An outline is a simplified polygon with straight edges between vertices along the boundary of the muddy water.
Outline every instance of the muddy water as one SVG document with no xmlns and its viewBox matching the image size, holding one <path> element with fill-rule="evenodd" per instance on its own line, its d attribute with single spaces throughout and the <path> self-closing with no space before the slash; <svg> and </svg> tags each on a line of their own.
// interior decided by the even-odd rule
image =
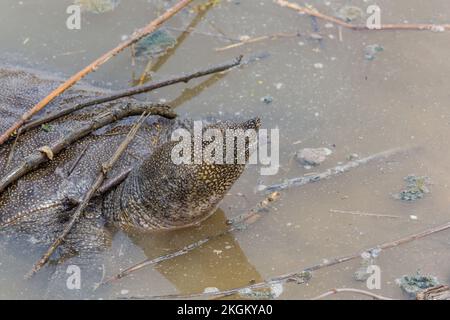
<svg viewBox="0 0 450 320">
<path fill-rule="evenodd" d="M 420 146 L 410 153 L 367 165 L 335 178 L 284 192 L 281 199 L 270 212 L 246 230 L 218 239 L 191 253 L 138 273 L 96 293 L 97 297 L 112 298 L 135 295 L 188 294 L 202 291 L 208 287 L 228 289 L 307 267 L 331 258 L 356 252 L 364 248 L 404 236 L 449 221 L 450 152 L 448 146 L 450 123 L 448 82 L 450 33 L 418 32 L 414 31 L 358 32 L 339 29 L 297 14 L 268 0 L 224 1 L 198 16 L 195 10 L 183 11 L 167 24 L 178 37 L 180 30 L 191 24 L 195 31 L 180 38 L 177 46 L 167 54 L 152 61 L 151 76 L 158 79 L 229 59 L 239 54 L 269 53 L 268 58 L 227 74 L 172 87 L 149 94 L 143 98 L 174 101 L 181 115 L 198 118 L 208 115 L 240 115 L 245 117 L 260 116 L 265 128 L 280 128 L 280 170 L 276 176 L 259 176 L 259 167 L 249 167 L 214 216 L 198 228 L 159 235 L 117 235 L 110 251 L 106 253 L 105 273 L 109 275 L 143 259 L 168 253 L 203 237 L 220 232 L 226 218 L 245 212 L 264 197 L 253 190 L 259 185 L 267 185 L 337 165 L 353 153 L 365 156 L 396 147 Z M 1 54 L 4 60 L 67 76 L 76 71 L 156 16 L 166 1 L 123 0 L 114 11 L 102 14 L 83 14 L 81 30 L 72 31 L 65 28 L 66 8 L 72 1 L 51 0 L 17 1 L 4 0 L 0 4 Z M 450 282 L 450 232 L 444 232 L 381 253 L 375 263 L 381 268 L 381 288 L 377 293 L 396 298 L 405 297 L 395 283 L 395 278 L 418 271 L 436 276 L 444 283 Z M 0 263 L 0 298 L 23 298 L 40 297 L 49 275 L 45 273 L 31 283 L 22 280 L 22 276 L 38 256 L 22 257 L 19 248 L 1 248 Z M 450 3 L 445 0 L 379 0 L 383 23 L 410 22 L 444 23 L 450 21 Z M 308 285 L 286 284 L 280 299 L 310 298 L 336 286 L 367 289 L 365 283 L 354 281 L 353 276 L 361 261 L 357 260 L 316 272 Z M 139 61 L 133 66 L 130 52 L 126 51 L 88 77 L 86 81 L 112 89 L 130 86 L 142 73 L 149 61 Z M 391 197 L 404 186 L 402 178 L 411 173 L 431 177 L 431 193 L 414 203 L 404 203 Z M 307 171 L 291 161 L 293 152 L 305 147 L 329 147 L 334 152 L 320 167 Z M 226 39 L 298 32 L 300 36 L 260 42 L 218 52 L 214 49 L 234 43 Z M 366 8 L 372 1 L 310 1 L 318 9 L 331 14 L 347 3 Z M 395 219 L 334 213 L 329 210 L 357 211 L 400 216 Z M 380 44 L 385 49 L 370 61 L 364 58 L 364 47 Z M 260 102 L 264 96 L 274 97 L 271 105 Z M 315 31 L 322 35 L 322 40 L 311 39 L 310 34 Z M 361 298 L 351 295 L 342 295 L 335 298 Z"/>
</svg>

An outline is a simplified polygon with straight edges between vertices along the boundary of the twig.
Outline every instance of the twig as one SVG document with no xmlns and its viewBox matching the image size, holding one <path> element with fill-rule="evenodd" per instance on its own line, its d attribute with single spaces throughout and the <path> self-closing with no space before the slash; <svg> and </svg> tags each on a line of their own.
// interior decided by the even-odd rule
<svg viewBox="0 0 450 320">
<path fill-rule="evenodd" d="M 99 188 L 96 195 L 99 196 L 104 194 L 113 188 L 117 186 L 127 178 L 132 169 L 133 168 L 128 168 L 112 178 L 105 181 Z"/>
<path fill-rule="evenodd" d="M 160 16 L 141 29 L 136 31 L 129 39 L 119 44 L 118 46 L 104 54 L 80 71 L 71 77 L 34 106 L 22 115 L 21 118 L 0 135 L 0 145 L 7 141 L 12 134 L 17 130 L 28 120 L 35 114 L 42 109 L 55 98 L 72 86 L 85 76 L 90 73 L 96 70 L 103 64 L 129 46 L 135 43 L 145 36 L 153 32 L 162 24 L 194 0 L 181 0 Z"/>
<path fill-rule="evenodd" d="M 371 213 L 356 211 L 348 211 L 342 210 L 330 209 L 329 211 L 332 213 L 338 213 L 354 215 L 362 216 L 381 217 L 386 218 L 390 218 L 397 219 L 402 217 L 394 215 L 379 214 Z"/>
<path fill-rule="evenodd" d="M 319 18 L 321 19 L 352 30 L 369 30 L 373 31 L 392 30 L 419 30 L 442 31 L 450 29 L 450 24 L 381 24 L 378 28 L 374 29 L 370 28 L 366 25 L 355 25 L 344 21 L 338 18 L 332 17 L 321 13 L 315 9 L 310 9 L 288 1 L 282 0 L 274 0 L 274 2 L 283 7 L 286 7 L 294 10 L 300 13 Z"/>
<path fill-rule="evenodd" d="M 218 234 L 207 237 L 186 246 L 181 249 L 163 256 L 152 259 L 147 259 L 139 263 L 127 268 L 123 271 L 105 280 L 101 285 L 104 285 L 118 280 L 146 267 L 154 265 L 159 263 L 188 253 L 202 246 L 206 243 L 219 238 L 232 232 L 246 229 L 249 225 L 254 222 L 249 219 L 255 216 L 260 212 L 268 207 L 269 203 L 273 203 L 280 198 L 280 193 L 273 193 L 264 199 L 248 212 L 233 219 L 228 220 L 227 224 L 232 226 L 226 230 Z"/>
<path fill-rule="evenodd" d="M 274 40 L 280 38 L 296 37 L 300 35 L 297 33 L 288 34 L 282 33 L 277 33 L 277 34 L 261 36 L 244 40 L 241 41 L 230 45 L 218 48 L 215 49 L 215 51 L 219 52 L 223 51 L 242 46 L 247 44 L 259 42 L 267 40 Z"/>
<path fill-rule="evenodd" d="M 96 117 L 88 123 L 73 131 L 61 139 L 57 141 L 49 147 L 49 151 L 54 155 L 58 154 L 68 146 L 78 140 L 86 136 L 92 132 L 104 126 L 126 117 L 139 115 L 146 111 L 152 114 L 156 114 L 168 118 L 173 118 L 177 116 L 170 108 L 161 105 L 145 106 L 147 105 L 133 103 L 133 104 L 120 105 Z M 3 177 L 0 181 L 0 194 L 7 187 L 29 172 L 33 170 L 50 159 L 48 157 L 44 152 L 37 151 L 26 158 L 22 162 Z"/>
<path fill-rule="evenodd" d="M 417 293 L 416 296 L 416 300 L 450 300 L 450 290 L 449 286 L 445 285 L 439 285 L 434 287 L 426 289 Z"/>
<path fill-rule="evenodd" d="M 177 251 L 152 259 L 147 259 L 130 267 L 127 268 L 121 272 L 103 281 L 100 285 L 105 285 L 121 279 L 129 275 L 146 267 L 150 266 L 155 265 L 164 261 L 172 259 L 186 254 L 202 246 L 206 243 L 218 238 L 231 232 L 235 230 L 234 228 L 230 228 L 222 233 L 204 238 L 194 243 L 188 245 Z"/>
<path fill-rule="evenodd" d="M 346 262 L 359 258 L 362 253 L 369 252 L 378 249 L 385 250 L 426 237 L 430 235 L 450 229 L 450 222 L 428 229 L 419 233 L 414 234 L 389 242 L 383 243 L 371 248 L 366 249 L 348 256 L 345 256 L 332 259 L 327 259 L 320 263 L 297 272 L 292 272 L 255 284 L 227 290 L 203 293 L 198 293 L 186 295 L 177 295 L 179 294 L 170 295 L 143 297 L 131 297 L 134 298 L 163 299 L 187 299 L 195 297 L 207 298 L 208 297 L 222 297 L 237 294 L 258 288 L 267 288 L 274 284 L 282 284 L 290 280 L 297 279 L 304 279 L 314 271 Z"/>
<path fill-rule="evenodd" d="M 327 170 L 321 173 L 310 175 L 294 178 L 289 179 L 282 183 L 264 187 L 260 192 L 271 192 L 284 190 L 293 187 L 299 187 L 311 183 L 316 182 L 330 178 L 341 174 L 355 168 L 373 161 L 391 157 L 397 154 L 409 151 L 413 148 L 397 148 L 378 153 L 364 158 L 350 161 L 345 164 L 334 167 Z"/>
<path fill-rule="evenodd" d="M 312 300 L 319 300 L 329 296 L 334 295 L 340 293 L 346 293 L 344 292 L 350 293 L 354 293 L 371 297 L 377 300 L 394 300 L 394 299 L 375 294 L 371 292 L 363 290 L 351 288 L 336 288 L 328 291 L 318 296 L 311 299 Z"/>
<path fill-rule="evenodd" d="M 136 124 L 132 128 L 124 140 L 117 149 L 108 162 L 104 163 L 95 181 L 84 196 L 82 201 L 79 205 L 61 234 L 56 239 L 46 252 L 34 266 L 30 272 L 26 276 L 26 278 L 30 278 L 44 266 L 50 258 L 53 253 L 64 240 L 88 205 L 90 201 L 104 181 L 108 173 L 119 159 L 135 136 L 138 131 L 150 114 L 148 112 L 144 112 L 141 116 Z"/>
<path fill-rule="evenodd" d="M 242 60 L 242 56 L 240 56 L 231 61 L 217 65 L 185 75 L 178 75 L 165 80 L 115 92 L 113 94 L 101 97 L 97 97 L 85 100 L 72 106 L 52 113 L 34 121 L 25 124 L 19 132 L 23 132 L 49 122 L 66 115 L 84 108 L 90 106 L 115 100 L 121 98 L 138 94 L 150 91 L 182 82 L 186 83 L 193 79 L 224 71 L 239 65 Z"/>
</svg>

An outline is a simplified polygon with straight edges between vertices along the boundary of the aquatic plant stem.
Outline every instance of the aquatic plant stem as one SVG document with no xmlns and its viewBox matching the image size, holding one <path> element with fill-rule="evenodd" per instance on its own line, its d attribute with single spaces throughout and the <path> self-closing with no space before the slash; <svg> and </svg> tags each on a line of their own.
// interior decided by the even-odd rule
<svg viewBox="0 0 450 320">
<path fill-rule="evenodd" d="M 86 124 L 68 134 L 64 137 L 51 145 L 46 147 L 49 152 L 54 156 L 58 154 L 70 145 L 94 131 L 100 128 L 119 120 L 127 117 L 139 115 L 146 111 L 152 114 L 156 114 L 171 119 L 176 117 L 176 115 L 169 107 L 161 105 L 152 105 L 136 104 L 131 104 L 120 105 L 97 116 Z M 25 158 L 22 162 L 0 179 L 0 193 L 4 191 L 8 186 L 15 182 L 26 174 L 37 168 L 40 165 L 50 160 L 47 154 L 38 150 L 36 152 Z"/>
<path fill-rule="evenodd" d="M 146 26 L 143 28 L 138 30 L 127 40 L 123 42 L 97 59 L 80 71 L 71 77 L 48 95 L 29 110 L 24 113 L 19 120 L 18 120 L 4 132 L 0 136 L 0 145 L 6 142 L 12 134 L 18 130 L 21 126 L 35 114 L 41 110 L 55 98 L 68 89 L 88 74 L 98 69 L 103 64 L 126 48 L 135 43 L 145 36 L 155 31 L 161 25 L 194 0 L 180 0 L 180 1 Z"/>
<path fill-rule="evenodd" d="M 91 199 L 103 183 L 108 173 L 120 158 L 134 138 L 136 134 L 150 114 L 146 111 L 145 111 L 130 131 L 108 162 L 104 163 L 95 181 L 84 196 L 82 201 L 79 205 L 61 234 L 56 239 L 43 256 L 39 260 L 32 269 L 26 276 L 26 278 L 30 278 L 42 268 L 47 263 L 51 256 L 57 248 L 64 240 L 80 217 L 81 215 L 88 205 Z"/>
<path fill-rule="evenodd" d="M 321 13 L 315 9 L 311 9 L 285 0 L 274 0 L 274 2 L 283 7 L 286 7 L 294 10 L 300 13 L 315 17 L 335 24 L 352 30 L 367 30 L 372 31 L 395 30 L 419 30 L 417 31 L 427 30 L 431 31 L 436 30 L 450 30 L 450 24 L 386 24 L 382 24 L 377 28 L 370 28 L 366 25 L 357 25 L 349 23 L 337 18 Z"/>
<path fill-rule="evenodd" d="M 19 131 L 21 133 L 74 112 L 82 109 L 86 107 L 115 100 L 126 97 L 151 91 L 182 82 L 186 83 L 193 79 L 220 72 L 222 72 L 239 65 L 242 60 L 242 56 L 239 56 L 231 61 L 221 64 L 213 66 L 187 74 L 179 75 L 160 81 L 115 92 L 109 95 L 87 99 L 72 106 L 54 112 L 35 120 L 24 124 Z"/>
</svg>

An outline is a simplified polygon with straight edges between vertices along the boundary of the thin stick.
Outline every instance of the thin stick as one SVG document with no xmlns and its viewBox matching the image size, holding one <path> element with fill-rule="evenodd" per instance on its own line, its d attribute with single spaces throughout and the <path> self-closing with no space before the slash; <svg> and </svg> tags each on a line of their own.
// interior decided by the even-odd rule
<svg viewBox="0 0 450 320">
<path fill-rule="evenodd" d="M 57 141 L 49 147 L 50 151 L 55 155 L 59 153 L 70 145 L 94 131 L 100 128 L 123 118 L 131 116 L 139 115 L 146 111 L 150 112 L 152 114 L 157 114 L 167 118 L 173 118 L 177 115 L 167 107 L 159 105 L 148 106 L 141 104 L 126 104 L 115 108 L 94 118 L 85 125 L 67 135 L 63 138 Z M 27 157 L 18 165 L 3 177 L 0 181 L 0 193 L 2 192 L 10 185 L 26 174 L 37 168 L 40 165 L 48 161 L 48 156 L 42 152 L 38 151 Z"/>
<path fill-rule="evenodd" d="M 23 132 L 54 120 L 61 117 L 90 106 L 115 100 L 121 98 L 143 93 L 182 82 L 186 83 L 195 78 L 203 77 L 207 75 L 224 71 L 239 65 L 242 60 L 242 56 L 240 56 L 231 61 L 210 67 L 185 75 L 180 75 L 169 78 L 169 79 L 127 89 L 115 92 L 110 95 L 88 99 L 72 106 L 59 111 L 56 111 L 48 115 L 34 121 L 25 124 L 19 132 Z"/>
<path fill-rule="evenodd" d="M 180 1 L 160 16 L 141 29 L 136 31 L 129 39 L 123 42 L 113 49 L 107 52 L 70 78 L 53 91 L 33 107 L 22 115 L 21 118 L 5 131 L 0 137 L 0 145 L 7 141 L 12 134 L 17 130 L 28 120 L 35 114 L 42 109 L 55 98 L 72 86 L 85 76 L 90 73 L 96 70 L 103 64 L 129 46 L 135 43 L 145 36 L 155 31 L 161 25 L 170 18 L 194 0 L 180 0 Z"/>
<path fill-rule="evenodd" d="M 218 234 L 207 237 L 186 246 L 181 249 L 163 256 L 152 259 L 147 259 L 139 263 L 127 268 L 123 271 L 105 280 L 101 285 L 107 284 L 123 278 L 146 267 L 154 265 L 162 262 L 188 253 L 202 246 L 206 243 L 236 231 L 244 230 L 252 223 L 250 218 L 257 215 L 269 206 L 268 205 L 280 199 L 279 193 L 274 193 L 265 198 L 247 213 L 234 218 L 227 221 L 227 225 L 232 225 L 226 230 Z"/>
<path fill-rule="evenodd" d="M 218 48 L 215 49 L 216 52 L 226 51 L 227 50 L 242 46 L 243 45 L 259 42 L 267 40 L 274 40 L 279 38 L 283 38 L 296 37 L 300 35 L 297 33 L 288 34 L 282 33 L 277 33 L 277 34 L 261 36 L 259 37 L 252 38 L 245 40 L 226 46 Z"/>
<path fill-rule="evenodd" d="M 282 183 L 264 187 L 264 188 L 259 191 L 263 192 L 272 192 L 279 191 L 287 189 L 294 187 L 299 187 L 307 184 L 324 180 L 341 174 L 355 168 L 373 161 L 388 158 L 400 153 L 404 153 L 413 149 L 412 147 L 406 148 L 397 148 L 389 150 L 372 155 L 365 158 L 350 161 L 345 164 L 334 167 L 327 170 L 321 173 L 288 179 Z"/>
<path fill-rule="evenodd" d="M 338 213 L 354 215 L 363 216 L 377 217 L 388 218 L 397 219 L 402 217 L 394 215 L 379 214 L 371 213 L 356 211 L 348 211 L 342 210 L 330 209 L 329 211 L 332 213 Z"/>
<path fill-rule="evenodd" d="M 334 295 L 340 293 L 354 293 L 371 297 L 377 300 L 394 300 L 394 299 L 387 297 L 375 294 L 371 292 L 363 290 L 351 288 L 334 288 L 318 296 L 311 299 L 312 300 L 319 300 L 329 296 Z"/>
<path fill-rule="evenodd" d="M 149 116 L 149 112 L 144 112 L 141 116 L 136 124 L 132 128 L 124 140 L 117 149 L 108 162 L 104 163 L 95 181 L 84 196 L 82 201 L 77 208 L 71 219 L 62 232 L 49 248 L 47 251 L 34 266 L 30 272 L 26 276 L 26 278 L 30 278 L 44 266 L 48 261 L 53 253 L 64 240 L 88 205 L 91 199 L 96 193 L 98 189 L 102 184 L 105 179 L 105 177 L 122 155 L 142 125 Z"/>
<path fill-rule="evenodd" d="M 147 259 L 130 267 L 127 268 L 121 272 L 103 281 L 100 285 L 105 285 L 110 283 L 121 279 L 129 275 L 146 267 L 152 266 L 162 262 L 168 260 L 184 255 L 202 246 L 206 243 L 218 238 L 231 232 L 235 230 L 234 228 L 230 228 L 222 233 L 204 238 L 194 243 L 188 245 L 177 251 L 152 259 Z"/>
<path fill-rule="evenodd" d="M 352 30 L 369 30 L 373 31 L 394 30 L 419 30 L 442 31 L 450 29 L 450 24 L 383 24 L 378 27 L 380 28 L 372 29 L 365 25 L 355 25 L 344 21 L 338 18 L 333 17 L 323 14 L 318 11 L 314 9 L 310 9 L 288 1 L 282 0 L 274 0 L 274 2 L 283 7 L 286 7 L 294 10 L 300 13 L 319 18 L 321 19 Z"/>
<path fill-rule="evenodd" d="M 196 297 L 207 298 L 228 296 L 244 292 L 258 288 L 268 288 L 274 284 L 282 284 L 288 281 L 294 280 L 299 278 L 305 280 L 311 272 L 360 258 L 361 254 L 365 252 L 369 252 L 378 249 L 384 250 L 399 246 L 446 230 L 450 229 L 450 222 L 434 227 L 418 233 L 414 234 L 389 242 L 383 243 L 371 248 L 366 249 L 348 256 L 345 256 L 332 259 L 327 259 L 323 262 L 297 272 L 293 272 L 278 276 L 262 282 L 248 286 L 239 287 L 223 291 L 219 291 L 203 293 L 197 293 L 186 295 L 180 295 L 176 294 L 170 295 L 143 297 L 133 297 L 131 298 L 165 299 L 188 299 Z"/>
</svg>

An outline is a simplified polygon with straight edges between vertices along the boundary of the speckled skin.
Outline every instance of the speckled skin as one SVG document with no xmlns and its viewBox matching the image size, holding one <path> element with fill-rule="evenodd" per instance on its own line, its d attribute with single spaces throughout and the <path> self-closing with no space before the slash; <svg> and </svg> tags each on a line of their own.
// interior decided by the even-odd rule
<svg viewBox="0 0 450 320">
<path fill-rule="evenodd" d="M 198 223 L 209 216 L 229 189 L 242 173 L 245 166 L 241 164 L 227 165 L 175 165 L 169 157 L 174 143 L 170 141 L 170 134 L 175 128 L 189 127 L 190 121 L 169 120 L 154 116 L 148 120 L 111 173 L 111 177 L 127 168 L 133 168 L 128 178 L 115 189 L 103 197 L 94 200 L 71 232 L 59 250 L 63 254 L 88 255 L 109 246 L 111 235 L 106 226 L 111 224 L 121 227 L 130 227 L 146 231 L 165 230 L 184 227 Z M 100 168 L 101 163 L 106 162 L 129 131 L 129 123 L 122 121 L 108 128 L 104 128 L 74 144 L 46 164 L 24 177 L 0 194 L 0 230 L 13 235 L 21 234 L 32 239 L 34 243 L 48 244 L 60 233 L 73 210 L 67 207 L 67 198 L 80 199 L 89 188 Z M 57 85 L 57 81 L 39 77 L 28 72 L 0 68 L 0 132 L 13 122 L 24 110 L 38 101 Z M 0 176 L 5 174 L 31 152 L 54 141 L 87 121 L 100 112 L 100 105 L 76 113 L 51 123 L 51 131 L 47 132 L 40 127 L 21 136 L 10 165 L 6 168 L 6 162 L 12 143 L 0 147 Z M 70 101 L 98 94 L 93 88 L 77 88 L 69 91 L 52 103 L 51 108 L 56 108 Z M 249 128 L 259 128 L 259 120 L 254 120 L 239 124 L 224 122 L 212 126 L 221 129 L 230 127 Z M 101 108 L 110 107 L 116 103 L 135 102 L 131 99 L 124 99 L 119 102 L 102 105 Z M 78 163 L 72 172 L 73 163 Z"/>
</svg>

